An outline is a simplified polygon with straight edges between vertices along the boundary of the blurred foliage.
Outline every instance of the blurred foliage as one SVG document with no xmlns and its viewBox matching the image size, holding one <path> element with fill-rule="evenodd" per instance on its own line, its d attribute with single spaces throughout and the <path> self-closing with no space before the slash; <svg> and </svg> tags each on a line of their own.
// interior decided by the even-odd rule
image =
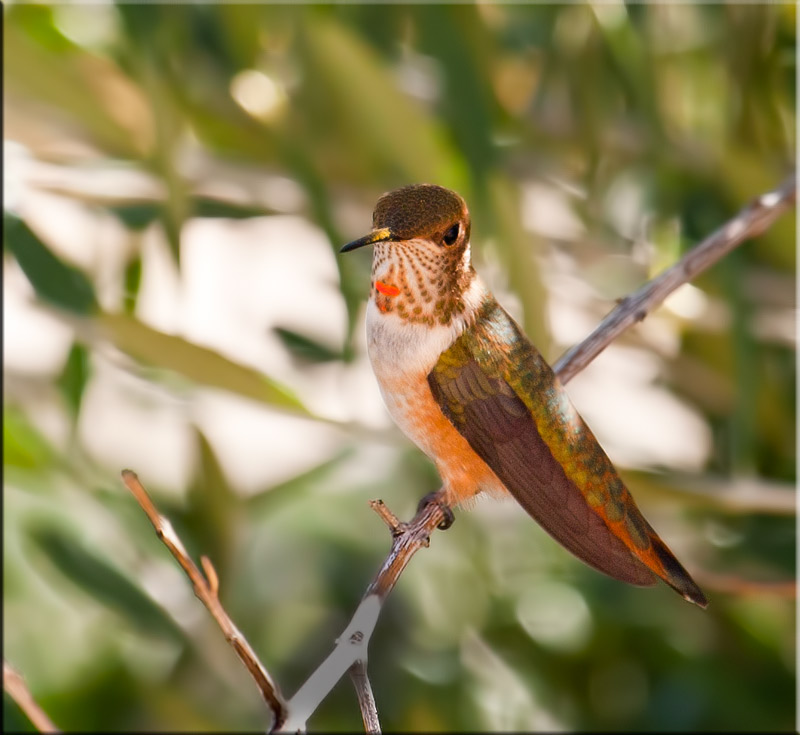
<svg viewBox="0 0 800 735">
<path fill-rule="evenodd" d="M 135 407 L 169 406 L 186 430 L 182 457 L 135 467 L 194 554 L 208 553 L 219 571 L 224 604 L 289 695 L 326 655 L 390 544 L 365 500 L 380 496 L 402 517 L 438 482 L 430 463 L 393 431 L 327 415 L 312 387 L 333 369 L 346 406 L 349 374 L 363 376 L 362 318 L 370 255 L 335 257 L 345 324 L 340 339 L 284 322 L 262 327 L 289 369 L 269 369 L 147 312 L 143 285 L 156 269 L 153 242 L 167 243 L 177 290 L 187 287 L 191 227 L 214 220 L 234 234 L 250 224 L 300 217 L 336 248 L 367 230 L 371 207 L 382 191 L 411 182 L 431 181 L 459 190 L 471 204 L 475 258 L 550 360 L 569 345 L 550 331 L 552 309 L 578 299 L 590 326 L 624 296 L 789 173 L 795 158 L 795 4 L 354 5 L 54 5 L 7 3 L 4 7 L 6 183 L 4 257 L 6 286 L 23 283 L 24 304 L 60 335 L 35 349 L 57 353 L 48 367 L 31 368 L 6 341 L 4 428 L 4 654 L 26 677 L 41 705 L 64 730 L 263 730 L 269 721 L 257 693 L 117 478 L 126 445 L 107 457 L 96 442 L 129 419 L 91 394 L 105 374 L 120 375 Z M 795 725 L 795 601 L 756 584 L 793 580 L 795 573 L 795 217 L 792 213 L 697 280 L 691 293 L 704 308 L 661 311 L 620 342 L 657 360 L 657 386 L 701 417 L 712 440 L 698 474 L 704 503 L 686 494 L 680 470 L 654 461 L 628 475 L 633 494 L 710 595 L 708 611 L 693 609 L 665 588 L 631 589 L 582 567 L 509 506 L 482 503 L 414 560 L 386 608 L 371 648 L 370 673 L 386 730 L 792 730 Z M 204 398 L 212 395 L 307 429 L 295 451 L 302 460 L 319 428 L 337 438 L 320 458 L 256 488 L 243 489 L 219 436 L 198 424 Z M 359 730 L 360 718 L 349 682 L 343 681 L 313 717 L 313 730 Z M 66 209 L 82 212 L 97 235 L 92 251 L 57 218 Z M 147 482 L 157 463 L 188 466 L 183 480 Z M 270 466 L 278 435 L 265 435 L 252 465 Z M 18 709 L 5 707 L 4 730 L 28 729 Z M 259 248 L 285 251 L 298 243 L 257 242 Z M 749 505 L 732 504 L 745 486 Z"/>
</svg>

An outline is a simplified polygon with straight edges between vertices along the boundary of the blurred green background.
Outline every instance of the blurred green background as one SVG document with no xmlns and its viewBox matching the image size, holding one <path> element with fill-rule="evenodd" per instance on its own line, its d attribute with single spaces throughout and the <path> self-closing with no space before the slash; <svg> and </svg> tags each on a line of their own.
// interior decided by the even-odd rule
<svg viewBox="0 0 800 735">
<path fill-rule="evenodd" d="M 622 298 L 787 175 L 795 159 L 796 6 L 587 4 L 553 5 L 40 5 L 4 4 L 5 215 L 4 261 L 4 650 L 56 724 L 67 730 L 264 730 L 270 718 L 254 686 L 119 479 L 121 468 L 134 468 L 195 556 L 208 553 L 220 574 L 223 603 L 289 696 L 328 653 L 390 545 L 388 532 L 366 503 L 378 496 L 405 519 L 438 481 L 430 463 L 390 424 L 364 353 L 363 320 L 371 254 L 337 255 L 338 246 L 368 231 L 373 203 L 386 189 L 423 180 L 456 188 L 471 204 L 475 265 L 551 362 L 579 340 Z M 385 730 L 795 730 L 795 217 L 793 212 L 676 294 L 569 384 L 570 394 L 621 470 L 647 516 L 712 600 L 707 612 L 689 605 L 664 586 L 639 590 L 603 577 L 571 558 L 511 502 L 480 501 L 414 559 L 388 603 L 371 646 L 370 673 Z M 353 688 L 345 678 L 309 723 L 317 731 L 361 729 Z M 4 730 L 31 729 L 14 705 L 4 707 Z"/>
</svg>

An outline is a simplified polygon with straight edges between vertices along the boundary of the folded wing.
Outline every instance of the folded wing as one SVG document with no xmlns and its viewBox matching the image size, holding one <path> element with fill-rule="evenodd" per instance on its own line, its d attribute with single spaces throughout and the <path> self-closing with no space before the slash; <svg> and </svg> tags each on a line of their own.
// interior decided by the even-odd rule
<svg viewBox="0 0 800 735">
<path fill-rule="evenodd" d="M 549 534 L 581 560 L 609 576 L 636 585 L 652 585 L 655 581 L 653 571 L 687 599 L 703 606 L 707 603 L 701 591 L 640 513 L 607 456 L 574 408 L 546 362 L 496 301 L 482 310 L 475 328 L 467 330 L 442 356 L 427 378 L 434 397 L 448 419 L 501 480 L 512 495 Z"/>
</svg>

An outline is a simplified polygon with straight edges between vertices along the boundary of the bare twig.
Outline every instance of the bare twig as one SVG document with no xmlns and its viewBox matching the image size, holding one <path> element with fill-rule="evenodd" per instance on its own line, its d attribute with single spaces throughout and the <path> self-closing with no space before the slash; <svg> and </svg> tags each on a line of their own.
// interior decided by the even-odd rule
<svg viewBox="0 0 800 735">
<path fill-rule="evenodd" d="M 349 670 L 357 695 L 364 725 L 366 733 L 370 735 L 380 735 L 381 731 L 377 710 L 371 686 L 366 669 L 366 662 L 358 660 L 354 663 Z"/>
<path fill-rule="evenodd" d="M 429 546 L 431 533 L 445 520 L 446 512 L 441 504 L 434 502 L 423 505 L 410 523 L 397 524 L 396 519 L 382 501 L 371 501 L 371 506 L 386 522 L 387 516 L 396 522 L 389 526 L 392 533 L 392 547 L 380 570 L 368 588 L 365 596 L 376 595 L 382 603 L 391 591 L 413 555 L 420 549 Z"/>
<path fill-rule="evenodd" d="M 4 659 L 4 666 L 3 675 L 5 691 L 9 694 L 39 732 L 48 733 L 59 733 L 60 731 L 52 722 L 34 699 L 24 680 L 20 674 Z"/>
<path fill-rule="evenodd" d="M 394 536 L 403 530 L 403 525 L 396 516 L 385 504 L 382 500 L 379 499 L 370 501 L 370 506 L 381 518 L 388 527 Z"/>
<path fill-rule="evenodd" d="M 160 514 L 134 472 L 130 470 L 123 470 L 122 475 L 123 482 L 132 493 L 154 527 L 158 536 L 167 547 L 192 582 L 195 594 L 207 608 L 223 632 L 226 638 L 255 681 L 265 701 L 273 712 L 273 728 L 279 728 L 286 718 L 287 709 L 285 701 L 277 685 L 268 674 L 250 645 L 232 621 L 223 607 L 218 597 L 219 583 L 217 574 L 210 560 L 204 556 L 200 559 L 205 573 L 205 577 L 191 559 L 168 519 Z"/>
<path fill-rule="evenodd" d="M 553 370 L 565 384 L 584 368 L 623 331 L 642 319 L 673 291 L 713 264 L 745 240 L 762 233 L 793 203 L 796 197 L 796 182 L 794 172 L 779 188 L 760 197 L 740 212 L 737 216 L 698 245 L 673 266 L 620 303 L 591 335 L 557 361 Z M 384 601 L 413 555 L 421 548 L 429 545 L 430 535 L 445 518 L 445 510 L 436 502 L 424 505 L 410 523 L 401 523 L 381 500 L 371 501 L 371 505 L 392 532 L 392 547 L 380 570 L 368 588 L 348 627 L 338 640 L 335 648 L 289 702 L 289 715 L 284 727 L 287 732 L 303 731 L 311 714 L 346 671 L 357 664 L 366 670 L 367 647 Z"/>
<path fill-rule="evenodd" d="M 781 214 L 795 203 L 797 192 L 796 176 L 794 171 L 780 187 L 757 198 L 732 219 L 688 252 L 681 260 L 622 301 L 585 340 L 570 350 L 555 363 L 554 370 L 564 384 L 582 370 L 620 334 L 635 323 L 644 319 L 648 313 L 678 287 L 686 283 L 715 263 L 741 243 L 766 231 Z"/>
</svg>

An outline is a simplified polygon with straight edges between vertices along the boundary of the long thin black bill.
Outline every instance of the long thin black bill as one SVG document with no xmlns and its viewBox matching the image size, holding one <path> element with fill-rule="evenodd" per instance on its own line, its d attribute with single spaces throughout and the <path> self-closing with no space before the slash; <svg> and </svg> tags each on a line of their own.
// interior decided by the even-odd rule
<svg viewBox="0 0 800 735">
<path fill-rule="evenodd" d="M 388 228 L 383 228 L 374 231 L 363 237 L 346 244 L 340 249 L 340 253 L 346 253 L 368 245 L 372 245 L 379 242 L 384 242 L 394 239 Z"/>
</svg>

